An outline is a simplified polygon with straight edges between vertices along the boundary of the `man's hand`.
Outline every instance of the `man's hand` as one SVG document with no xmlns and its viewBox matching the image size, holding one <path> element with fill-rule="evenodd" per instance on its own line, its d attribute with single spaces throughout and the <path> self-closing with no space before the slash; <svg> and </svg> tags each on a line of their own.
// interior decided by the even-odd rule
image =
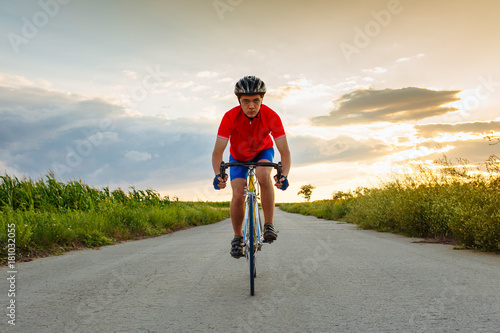
<svg viewBox="0 0 500 333">
<path fill-rule="evenodd" d="M 214 188 L 214 189 L 218 190 L 223 189 L 226 187 L 226 184 L 228 177 L 227 173 L 224 178 L 223 180 L 220 174 L 218 175 L 216 175 L 213 182 Z"/>
<path fill-rule="evenodd" d="M 286 176 L 281 176 L 281 180 L 280 178 L 279 182 L 276 174 L 274 177 L 275 182 L 275 186 L 279 189 L 283 190 L 283 191 L 287 189 L 288 185 L 289 185 L 288 180 Z"/>
</svg>

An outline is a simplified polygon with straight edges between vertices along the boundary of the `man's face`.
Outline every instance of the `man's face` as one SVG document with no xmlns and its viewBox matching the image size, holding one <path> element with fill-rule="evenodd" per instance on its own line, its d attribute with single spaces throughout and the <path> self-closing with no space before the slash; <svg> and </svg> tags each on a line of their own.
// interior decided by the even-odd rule
<svg viewBox="0 0 500 333">
<path fill-rule="evenodd" d="M 240 101 L 241 106 L 243 111 L 247 117 L 252 118 L 254 118 L 258 113 L 260 109 L 262 103 L 262 99 L 261 95 L 257 94 L 255 95 L 241 96 Z"/>
</svg>

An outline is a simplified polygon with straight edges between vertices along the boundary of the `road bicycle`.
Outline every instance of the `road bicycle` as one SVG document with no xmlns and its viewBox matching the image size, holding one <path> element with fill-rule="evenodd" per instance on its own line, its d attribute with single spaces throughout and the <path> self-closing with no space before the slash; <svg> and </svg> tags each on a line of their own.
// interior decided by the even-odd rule
<svg viewBox="0 0 500 333">
<path fill-rule="evenodd" d="M 255 169 L 260 166 L 265 167 L 274 167 L 277 171 L 277 179 L 281 179 L 282 171 L 282 166 L 281 162 L 277 163 L 265 162 L 233 162 L 227 163 L 221 162 L 220 169 L 220 174 L 223 180 L 226 174 L 225 171 L 228 167 L 237 166 L 242 166 L 248 168 L 247 184 L 245 188 L 245 212 L 243 236 L 243 252 L 249 263 L 250 273 L 250 292 L 253 297 L 255 291 L 254 282 L 256 275 L 256 253 L 261 250 L 264 242 L 263 231 L 263 222 L 260 214 L 258 200 L 259 202 L 259 189 L 257 180 L 255 174 Z"/>
</svg>

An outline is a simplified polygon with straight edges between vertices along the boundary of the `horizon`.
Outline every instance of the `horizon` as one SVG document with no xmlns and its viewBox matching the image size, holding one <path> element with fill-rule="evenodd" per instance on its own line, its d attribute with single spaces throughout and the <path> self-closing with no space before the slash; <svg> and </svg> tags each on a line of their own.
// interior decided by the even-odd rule
<svg viewBox="0 0 500 333">
<path fill-rule="evenodd" d="M 236 81 L 246 75 L 256 75 L 265 82 L 268 90 L 263 103 L 278 112 L 284 124 L 292 156 L 290 187 L 287 191 L 276 191 L 276 203 L 304 201 L 297 193 L 302 185 L 315 185 L 311 201 L 331 198 L 333 192 L 376 186 L 379 178 L 406 170 L 414 160 L 427 166 L 444 154 L 451 160 L 462 158 L 477 166 L 499 151 L 500 145 L 489 145 L 487 135 L 500 136 L 500 69 L 497 64 L 500 47 L 487 32 L 499 31 L 500 25 L 496 17 L 500 3 L 490 0 L 476 2 L 388 0 L 346 2 L 340 1 L 281 2 L 216 0 L 183 2 L 150 0 L 139 3 L 131 0 L 116 1 L 31 0 L 6 4 L 0 10 L 0 25 L 3 37 L 0 54 L 0 171 L 12 175 L 37 179 L 54 171 L 57 180 L 79 179 L 92 187 L 154 189 L 164 196 L 177 197 L 183 201 L 230 201 L 231 190 L 214 191 L 211 155 L 219 123 L 225 112 L 238 104 L 232 90 Z"/>
</svg>

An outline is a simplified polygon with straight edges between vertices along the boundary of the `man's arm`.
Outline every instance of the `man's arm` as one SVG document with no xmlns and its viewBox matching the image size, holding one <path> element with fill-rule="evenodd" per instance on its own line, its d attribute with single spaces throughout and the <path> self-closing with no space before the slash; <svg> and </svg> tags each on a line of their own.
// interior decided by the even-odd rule
<svg viewBox="0 0 500 333">
<path fill-rule="evenodd" d="M 288 144 L 286 137 L 283 137 L 276 140 L 275 141 L 276 146 L 279 152 L 280 152 L 282 165 L 283 166 L 282 175 L 288 178 L 291 166 L 291 156 Z"/>
<path fill-rule="evenodd" d="M 220 172 L 220 165 L 223 160 L 223 154 L 226 147 L 228 143 L 228 140 L 218 137 L 217 137 L 212 156 L 212 160 L 213 168 L 215 175 L 218 175 Z M 226 179 L 222 180 L 219 176 L 219 181 L 222 183 L 219 183 L 219 188 L 225 188 L 226 184 L 227 176 L 226 174 Z"/>
</svg>

